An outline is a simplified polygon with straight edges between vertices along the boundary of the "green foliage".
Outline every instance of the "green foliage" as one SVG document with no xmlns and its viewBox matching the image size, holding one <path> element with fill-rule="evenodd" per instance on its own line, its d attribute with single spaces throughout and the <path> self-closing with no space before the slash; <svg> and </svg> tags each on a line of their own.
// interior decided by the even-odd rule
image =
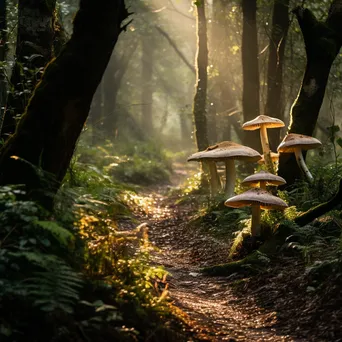
<svg viewBox="0 0 342 342">
<path fill-rule="evenodd" d="M 49 231 L 58 241 L 61 245 L 65 247 L 69 246 L 69 244 L 73 242 L 75 238 L 74 237 L 72 233 L 55 222 L 49 221 L 36 221 L 35 224 L 45 230 Z"/>
<path fill-rule="evenodd" d="M 49 268 L 43 272 L 34 272 L 31 278 L 25 280 L 23 286 L 25 294 L 28 298 L 32 298 L 33 304 L 34 306 L 38 306 L 43 312 L 54 312 L 57 310 L 70 314 L 74 313 L 74 308 L 79 300 L 79 290 L 83 287 L 83 282 L 79 274 L 72 270 L 70 267 L 59 260 L 55 263 L 49 264 Z"/>
<path fill-rule="evenodd" d="M 0 337 L 3 331 L 10 340 L 21 340 L 21 335 L 28 331 L 31 325 L 38 327 L 39 323 L 45 321 L 45 313 L 49 312 L 53 314 L 57 311 L 64 314 L 71 314 L 77 304 L 83 281 L 81 276 L 71 268 L 67 259 L 72 255 L 72 243 L 75 239 L 72 232 L 62 227 L 56 222 L 48 220 L 50 214 L 33 202 L 17 199 L 25 194 L 20 187 L 0 187 L 0 206 L 2 210 L 0 216 L 0 224 L 2 228 L 0 232 L 0 291 L 1 295 L 0 306 L 1 317 L 5 317 L 4 312 L 13 312 L 13 315 L 6 316 L 5 321 L 1 321 Z M 27 312 L 20 312 L 22 305 Z M 30 313 L 36 317 L 27 317 Z"/>
<path fill-rule="evenodd" d="M 338 159 L 336 163 L 328 163 L 320 157 L 316 157 L 311 161 L 309 162 L 309 166 L 314 178 L 314 182 L 311 184 L 305 181 L 297 181 L 290 191 L 283 192 L 279 192 L 279 196 L 291 205 L 296 207 L 298 211 L 305 211 L 321 203 L 323 203 L 331 199 L 337 192 L 339 181 L 342 177 L 342 164 Z"/>
<path fill-rule="evenodd" d="M 145 228 L 124 232 L 118 232 L 110 209 L 111 204 L 123 199 L 124 190 L 96 170 L 90 169 L 91 177 L 86 177 L 87 171 L 81 172 L 81 177 L 89 182 L 89 189 L 71 188 L 69 178 L 57 198 L 56 213 L 61 215 L 61 220 L 57 217 L 41 208 L 35 203 L 20 198 L 25 194 L 20 187 L 0 187 L 0 275 L 0 341 L 24 341 L 28 339 L 36 341 L 74 341 L 86 335 L 88 340 L 98 340 L 99 335 L 105 340 L 127 341 L 144 340 L 147 335 L 151 335 L 158 325 L 162 325 L 161 317 L 167 318 L 170 314 L 165 301 L 167 293 L 165 286 L 166 272 L 161 268 L 150 265 L 149 256 L 150 249 Z M 105 196 L 105 186 L 116 194 L 113 198 Z M 79 181 L 76 171 L 75 184 Z M 94 195 L 88 194 L 86 190 L 91 190 Z M 127 213 L 127 206 L 121 203 Z M 94 183 L 100 180 L 96 188 Z M 101 202 L 96 196 L 101 196 Z"/>
<path fill-rule="evenodd" d="M 93 171 L 102 173 L 107 179 L 112 181 L 129 183 L 141 185 L 153 185 L 168 182 L 172 171 L 171 162 L 168 158 L 163 150 L 155 143 L 150 142 L 144 143 L 141 142 L 132 144 L 122 143 L 113 144 L 108 142 L 106 145 L 102 146 L 84 148 L 81 144 L 78 150 L 78 154 L 77 159 L 79 163 L 88 164 L 94 164 L 99 166 Z"/>
</svg>

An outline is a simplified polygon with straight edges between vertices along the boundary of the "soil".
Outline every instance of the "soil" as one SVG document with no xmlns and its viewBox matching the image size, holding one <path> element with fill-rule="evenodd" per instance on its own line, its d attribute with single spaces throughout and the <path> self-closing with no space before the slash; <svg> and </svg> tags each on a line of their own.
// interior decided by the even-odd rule
<svg viewBox="0 0 342 342">
<path fill-rule="evenodd" d="M 342 317 L 340 306 L 329 310 L 321 306 L 313 305 L 313 294 L 308 291 L 308 285 L 303 275 L 305 271 L 304 263 L 297 257 L 282 257 L 271 262 L 263 274 L 246 277 L 236 273 L 226 277 L 212 277 L 201 274 L 200 269 L 205 266 L 215 265 L 226 262 L 231 240 L 218 239 L 188 224 L 191 219 L 196 213 L 196 209 L 192 204 L 174 205 L 176 198 L 168 195 L 168 189 L 164 187 L 156 188 L 143 195 L 148 203 L 147 208 L 139 213 L 139 221 L 147 223 L 151 242 L 158 248 L 153 254 L 153 262 L 164 267 L 170 274 L 168 278 L 169 294 L 173 304 L 185 312 L 190 320 L 190 329 L 195 337 L 187 341 L 308 341 L 312 342 L 327 341 L 335 342 L 342 341 L 342 333 L 340 327 Z"/>
</svg>

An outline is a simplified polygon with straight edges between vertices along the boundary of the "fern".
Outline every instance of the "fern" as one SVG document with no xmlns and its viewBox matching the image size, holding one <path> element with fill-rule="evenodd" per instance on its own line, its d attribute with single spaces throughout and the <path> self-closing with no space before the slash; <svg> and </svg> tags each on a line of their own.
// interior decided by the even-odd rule
<svg viewBox="0 0 342 342">
<path fill-rule="evenodd" d="M 70 245 L 75 239 L 72 233 L 66 229 L 62 227 L 55 222 L 51 221 L 35 221 L 36 225 L 52 234 L 58 241 L 62 246 L 66 247 Z"/>
<path fill-rule="evenodd" d="M 34 272 L 33 277 L 26 279 L 23 285 L 27 296 L 33 300 L 33 305 L 38 307 L 45 312 L 51 312 L 57 310 L 61 310 L 69 314 L 73 314 L 73 308 L 79 300 L 79 291 L 83 285 L 83 281 L 78 273 L 74 271 L 67 265 L 60 261 L 48 271 L 40 272 Z"/>
<path fill-rule="evenodd" d="M 45 269 L 49 270 L 52 265 L 60 263 L 60 259 L 57 256 L 53 255 L 45 254 L 34 251 L 21 251 L 17 252 L 9 252 L 8 255 L 13 257 L 16 258 L 24 258 L 30 263 Z"/>
</svg>

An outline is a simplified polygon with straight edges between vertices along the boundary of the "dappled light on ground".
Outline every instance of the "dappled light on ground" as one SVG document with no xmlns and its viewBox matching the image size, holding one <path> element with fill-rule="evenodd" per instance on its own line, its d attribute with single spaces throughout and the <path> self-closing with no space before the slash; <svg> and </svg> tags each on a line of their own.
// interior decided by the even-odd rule
<svg viewBox="0 0 342 342">
<path fill-rule="evenodd" d="M 239 282 L 239 275 L 233 274 L 228 277 L 206 277 L 199 272 L 201 267 L 225 262 L 229 251 L 229 242 L 226 243 L 212 236 L 203 234 L 199 229 L 188 224 L 194 214 L 194 210 L 190 204 L 179 206 L 174 205 L 175 198 L 165 196 L 165 187 L 142 196 L 138 196 L 134 199 L 140 206 L 136 211 L 142 221 L 147 223 L 149 230 L 149 238 L 157 249 L 152 253 L 155 264 L 164 266 L 170 274 L 167 279 L 169 286 L 169 294 L 173 303 L 184 311 L 190 317 L 192 330 L 196 333 L 197 338 L 208 341 L 304 341 L 306 340 L 296 339 L 278 330 L 278 324 L 277 313 L 271 309 L 259 306 L 254 296 L 237 296 L 233 289 L 235 282 Z"/>
</svg>

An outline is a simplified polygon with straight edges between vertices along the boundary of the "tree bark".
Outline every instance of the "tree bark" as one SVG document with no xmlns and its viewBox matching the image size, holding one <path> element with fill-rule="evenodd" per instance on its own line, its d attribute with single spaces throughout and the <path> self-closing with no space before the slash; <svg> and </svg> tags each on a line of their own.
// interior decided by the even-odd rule
<svg viewBox="0 0 342 342">
<path fill-rule="evenodd" d="M 342 43 L 342 0 L 336 0 L 332 2 L 327 19 L 323 22 L 318 21 L 311 11 L 302 7 L 298 7 L 293 10 L 297 18 L 303 35 L 307 58 L 306 68 L 300 92 L 291 109 L 291 120 L 288 133 L 294 133 L 312 136 L 316 125 L 320 109 L 322 104 L 331 67 L 340 50 Z M 279 167 L 279 175 L 286 179 L 288 186 L 293 184 L 296 179 L 300 179 L 302 175 L 293 154 L 280 154 Z"/>
<path fill-rule="evenodd" d="M 120 33 L 125 28 L 121 26 L 122 21 L 127 18 L 128 14 L 125 7 L 124 0 L 96 0 L 81 0 L 79 10 L 74 21 L 74 30 L 72 36 L 58 57 L 48 64 L 41 81 L 36 88 L 18 125 L 15 133 L 2 148 L 0 158 L 0 184 L 25 184 L 28 191 L 42 203 L 46 205 L 46 196 L 39 197 L 39 192 L 45 191 L 43 179 L 40 175 L 41 171 L 52 176 L 58 182 L 49 189 L 51 196 L 56 192 L 65 175 L 74 151 L 76 143 L 87 118 L 93 96 L 102 77 Z"/>
<path fill-rule="evenodd" d="M 212 41 L 210 52 L 211 52 L 211 62 L 218 71 L 218 75 L 213 80 L 215 86 L 213 90 L 216 110 L 216 113 L 225 113 L 236 106 L 236 100 L 233 94 L 228 69 L 229 71 L 229 61 L 227 58 L 230 46 L 226 44 L 227 27 L 230 23 L 226 20 L 227 14 L 227 3 L 223 0 L 213 0 L 212 5 L 213 10 L 212 29 L 211 37 Z M 223 140 L 231 140 L 231 117 L 227 115 L 217 116 L 216 119 L 217 135 Z"/>
<path fill-rule="evenodd" d="M 207 85 L 208 48 L 207 47 L 207 30 L 205 10 L 205 6 L 204 1 L 197 1 L 196 5 L 197 31 L 197 45 L 196 68 L 196 87 L 193 108 L 193 113 L 195 125 L 195 133 L 197 146 L 199 151 L 206 149 L 209 145 L 208 141 L 207 128 L 206 107 Z"/>
<path fill-rule="evenodd" d="M 2 135 L 3 139 L 7 139 L 10 134 L 14 133 L 17 120 L 23 113 L 33 90 L 35 86 L 41 77 L 42 70 L 53 57 L 54 25 L 54 16 L 56 0 L 19 0 L 18 7 L 18 27 L 16 51 L 16 58 L 11 77 L 11 82 L 13 89 L 9 94 Z"/>
<path fill-rule="evenodd" d="M 252 120 L 260 114 L 259 93 L 260 84 L 259 83 L 258 47 L 257 30 L 256 18 L 257 2 L 256 0 L 242 0 L 243 23 L 242 46 L 242 57 L 243 79 L 243 91 L 242 102 L 244 122 Z M 256 150 L 261 151 L 261 145 L 258 131 L 244 131 L 244 139 L 243 141 L 244 145 L 251 147 Z"/>
<path fill-rule="evenodd" d="M 6 58 L 7 46 L 7 17 L 6 19 L 7 12 L 6 7 L 7 3 L 6 0 L 0 0 L 0 62 L 5 62 Z M 0 134 L 1 134 L 4 118 L 5 109 L 7 100 L 7 83 L 5 66 L 3 65 L 0 70 Z"/>
<path fill-rule="evenodd" d="M 272 19 L 272 28 L 269 47 L 268 72 L 267 82 L 267 91 L 266 114 L 284 121 L 284 114 L 282 90 L 283 84 L 283 72 L 284 56 L 287 34 L 289 26 L 289 16 L 288 12 L 289 6 L 289 0 L 274 0 L 273 14 Z M 270 147 L 275 152 L 280 141 L 280 128 L 269 130 L 269 137 Z"/>
</svg>

